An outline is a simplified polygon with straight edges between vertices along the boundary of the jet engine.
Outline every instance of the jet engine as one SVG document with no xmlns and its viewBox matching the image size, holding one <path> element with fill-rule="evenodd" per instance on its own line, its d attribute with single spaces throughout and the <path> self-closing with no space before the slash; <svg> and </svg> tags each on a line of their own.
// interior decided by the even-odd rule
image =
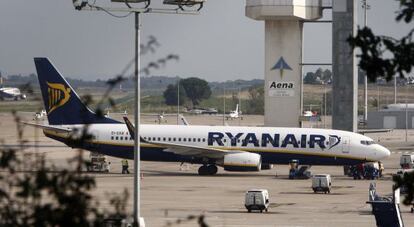
<svg viewBox="0 0 414 227">
<path fill-rule="evenodd" d="M 224 170 L 229 171 L 244 171 L 242 172 L 251 171 L 260 171 L 261 167 L 261 156 L 258 154 L 253 153 L 249 153 L 245 152 L 247 153 L 240 153 L 228 154 L 224 156 L 223 165 Z"/>
</svg>

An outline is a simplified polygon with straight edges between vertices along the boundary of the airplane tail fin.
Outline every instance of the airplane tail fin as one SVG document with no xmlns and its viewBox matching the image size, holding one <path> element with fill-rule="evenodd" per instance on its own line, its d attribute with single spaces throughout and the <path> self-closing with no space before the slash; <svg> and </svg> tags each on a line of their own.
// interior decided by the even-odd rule
<svg viewBox="0 0 414 227">
<path fill-rule="evenodd" d="M 48 58 L 34 58 L 34 62 L 36 67 L 37 73 L 45 108 L 47 112 L 48 121 L 50 125 L 60 125 L 83 124 L 106 123 L 119 123 L 118 121 L 98 115 L 89 109 L 81 100 L 74 90 L 70 85 L 51 63 Z"/>
</svg>

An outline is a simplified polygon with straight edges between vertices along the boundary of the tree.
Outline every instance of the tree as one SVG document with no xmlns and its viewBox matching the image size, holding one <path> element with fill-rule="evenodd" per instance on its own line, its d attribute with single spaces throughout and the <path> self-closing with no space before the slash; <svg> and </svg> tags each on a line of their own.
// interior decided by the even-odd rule
<svg viewBox="0 0 414 227">
<path fill-rule="evenodd" d="M 322 79 L 321 77 L 322 81 L 324 81 L 325 83 L 329 83 L 327 82 L 332 81 L 332 74 L 331 70 L 327 69 L 325 69 L 322 74 Z"/>
<path fill-rule="evenodd" d="M 358 28 L 358 31 L 356 37 L 349 37 L 348 41 L 351 46 L 360 50 L 361 54 L 356 55 L 360 58 L 359 67 L 367 73 L 367 77 L 372 81 L 375 81 L 377 77 L 384 76 L 388 81 L 393 79 L 394 75 L 399 74 L 400 77 L 404 77 L 404 74 L 410 73 L 414 64 L 414 44 L 412 41 L 414 30 L 413 29 L 405 36 L 400 39 L 384 36 L 376 36 L 369 27 Z M 400 22 L 411 23 L 414 15 L 414 0 L 400 0 L 400 9 L 397 13 L 396 21 Z"/>
<path fill-rule="evenodd" d="M 264 87 L 262 86 L 255 86 L 249 88 L 249 99 L 248 103 L 249 107 L 247 110 L 247 113 L 259 114 L 263 114 L 264 112 Z"/>
<path fill-rule="evenodd" d="M 316 80 L 316 74 L 312 72 L 307 72 L 304 78 L 304 83 L 307 84 L 314 84 Z"/>
<path fill-rule="evenodd" d="M 128 192 L 124 190 L 124 194 L 110 199 L 110 203 L 113 207 L 115 211 L 110 212 L 99 210 L 96 206 L 100 203 L 92 197 L 91 191 L 97 186 L 94 177 L 81 173 L 87 163 L 83 159 L 82 150 L 71 162 L 75 167 L 68 169 L 61 169 L 55 166 L 47 167 L 44 155 L 38 153 L 34 154 L 26 153 L 23 157 L 21 154 L 22 150 L 0 148 L 0 154 L 0 197 L 0 226 L 104 226 L 106 217 L 120 220 L 126 217 L 126 208 L 128 197 Z M 18 129 L 18 137 L 22 147 L 24 147 L 24 142 L 22 138 L 23 132 L 23 128 L 18 117 L 15 114 L 15 118 Z M 82 143 L 90 137 L 82 133 L 81 137 L 75 139 L 77 143 Z M 30 171 L 26 171 L 28 166 L 30 166 Z"/>
<path fill-rule="evenodd" d="M 181 80 L 181 83 L 184 88 L 186 95 L 191 101 L 193 106 L 194 106 L 198 105 L 200 101 L 204 99 L 208 99 L 211 95 L 211 89 L 207 81 L 197 78 L 193 77 Z"/>
<path fill-rule="evenodd" d="M 396 39 L 391 37 L 381 36 L 375 35 L 370 28 L 366 27 L 362 28 L 359 28 L 356 37 L 349 37 L 348 42 L 352 47 L 360 50 L 360 54 L 358 56 L 360 60 L 359 67 L 366 72 L 370 81 L 374 81 L 379 77 L 384 77 L 389 81 L 397 74 L 401 77 L 411 72 L 414 64 L 414 44 L 412 41 L 414 29 L 411 29 L 408 34 L 400 39 Z M 414 172 L 406 173 L 402 176 L 394 176 L 393 179 L 395 183 L 394 188 L 405 187 L 407 190 L 407 195 L 403 202 L 407 205 L 411 204 L 414 198 Z M 407 24 L 413 22 L 414 10 L 414 0 L 400 0 L 400 9 L 397 13 L 396 21 L 399 22 L 403 21 Z"/>
<path fill-rule="evenodd" d="M 177 84 L 173 85 L 174 84 L 169 84 L 163 94 L 163 96 L 165 100 L 165 104 L 167 105 L 171 105 L 171 106 L 179 104 L 177 102 L 178 98 L 177 91 L 178 91 L 177 86 Z M 180 82 L 180 92 L 179 97 L 180 105 L 184 104 L 185 101 L 187 97 L 183 86 Z"/>
</svg>

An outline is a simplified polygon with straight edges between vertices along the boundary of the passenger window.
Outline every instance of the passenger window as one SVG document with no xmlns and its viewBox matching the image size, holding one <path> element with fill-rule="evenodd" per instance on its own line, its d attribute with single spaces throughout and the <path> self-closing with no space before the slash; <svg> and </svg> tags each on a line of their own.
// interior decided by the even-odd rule
<svg viewBox="0 0 414 227">
<path fill-rule="evenodd" d="M 161 141 L 161 139 L 162 138 L 158 137 L 158 141 Z"/>
<path fill-rule="evenodd" d="M 168 141 L 171 141 L 171 138 L 169 136 Z"/>
<path fill-rule="evenodd" d="M 202 142 L 205 142 L 207 140 L 204 138 L 203 137 Z"/>
<path fill-rule="evenodd" d="M 156 139 L 157 138 L 153 137 L 153 141 L 156 141 Z"/>
<path fill-rule="evenodd" d="M 224 143 L 226 143 L 226 139 L 223 139 Z"/>
<path fill-rule="evenodd" d="M 123 140 L 123 137 L 121 135 L 120 140 Z"/>
<path fill-rule="evenodd" d="M 200 140 L 202 139 L 198 138 L 198 142 L 202 141 Z"/>
<path fill-rule="evenodd" d="M 115 137 L 111 136 L 111 140 L 114 140 L 114 138 Z"/>
<path fill-rule="evenodd" d="M 186 142 L 186 138 L 183 138 L 183 141 Z"/>
<path fill-rule="evenodd" d="M 115 137 L 116 140 L 118 140 L 118 137 Z"/>
<path fill-rule="evenodd" d="M 179 139 L 177 140 L 181 142 L 181 138 L 177 138 Z"/>
<path fill-rule="evenodd" d="M 167 138 L 163 137 L 163 141 L 166 141 L 166 139 Z"/>
<path fill-rule="evenodd" d="M 176 138 L 174 136 L 173 141 L 176 141 Z"/>
</svg>

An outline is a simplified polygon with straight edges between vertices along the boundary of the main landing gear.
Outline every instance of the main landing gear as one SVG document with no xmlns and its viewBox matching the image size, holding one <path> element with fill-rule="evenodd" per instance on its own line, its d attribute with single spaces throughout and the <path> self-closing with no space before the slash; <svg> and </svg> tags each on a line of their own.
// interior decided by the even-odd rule
<svg viewBox="0 0 414 227">
<path fill-rule="evenodd" d="M 217 166 L 213 165 L 202 165 L 198 170 L 199 175 L 214 175 L 216 174 L 218 170 Z"/>
</svg>

